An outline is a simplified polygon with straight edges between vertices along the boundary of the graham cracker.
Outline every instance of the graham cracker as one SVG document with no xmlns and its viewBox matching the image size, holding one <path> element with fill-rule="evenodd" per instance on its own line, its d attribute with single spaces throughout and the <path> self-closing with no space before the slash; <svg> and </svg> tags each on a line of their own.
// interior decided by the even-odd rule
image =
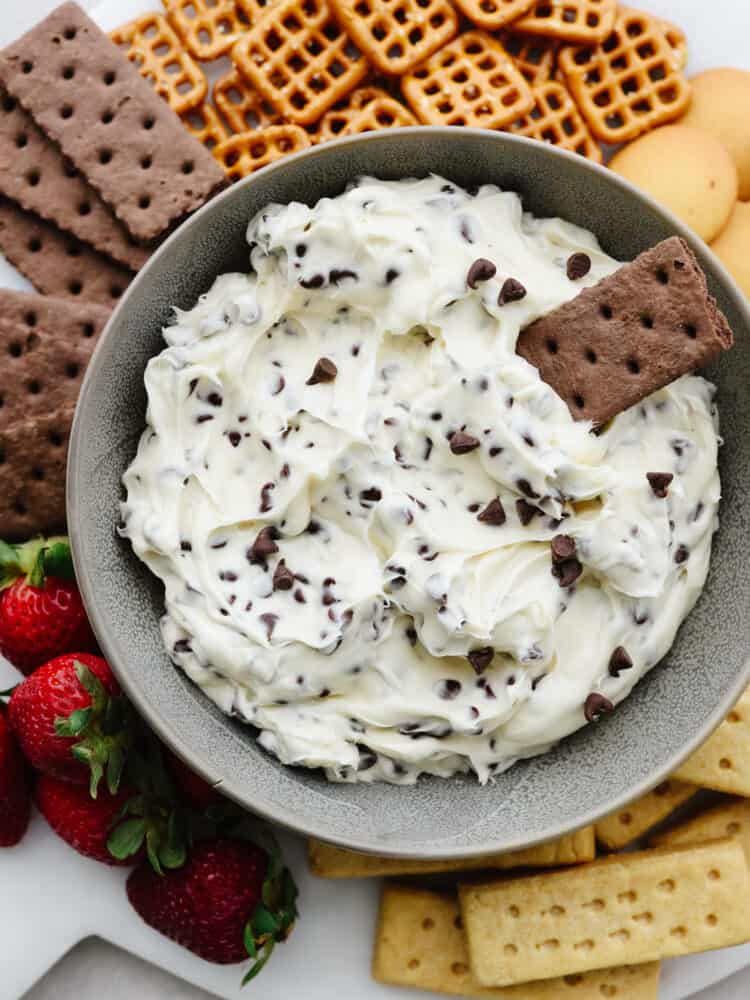
<svg viewBox="0 0 750 1000">
<path fill-rule="evenodd" d="M 740 843 L 750 865 L 750 799 L 735 799 L 718 805 L 697 816 L 654 837 L 652 842 L 655 846 L 668 847 L 703 843 L 725 837 L 733 837 Z"/>
<path fill-rule="evenodd" d="M 679 806 L 697 793 L 696 786 L 670 779 L 663 782 L 650 792 L 630 803 L 624 808 L 595 823 L 596 840 L 611 850 L 617 850 L 631 843 L 668 816 Z"/>
<path fill-rule="evenodd" d="M 678 768 L 673 777 L 689 782 L 701 787 L 713 789 L 735 795 L 750 797 L 750 688 L 747 688 L 725 720 L 699 749 Z"/>
</svg>

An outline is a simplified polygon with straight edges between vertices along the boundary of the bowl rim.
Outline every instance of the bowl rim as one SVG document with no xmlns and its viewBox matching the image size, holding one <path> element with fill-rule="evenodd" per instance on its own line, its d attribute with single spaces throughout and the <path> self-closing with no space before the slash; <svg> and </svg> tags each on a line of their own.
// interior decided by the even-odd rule
<svg viewBox="0 0 750 1000">
<path fill-rule="evenodd" d="M 172 246 L 220 205 L 254 183 L 258 177 L 285 171 L 289 165 L 302 159 L 335 156 L 349 146 L 385 142 L 432 139 L 437 144 L 466 136 L 497 143 L 499 152 L 506 145 L 534 148 L 552 161 L 565 159 L 577 165 L 583 176 L 589 172 L 600 176 L 661 217 L 677 236 L 683 237 L 704 267 L 706 262 L 750 331 L 750 301 L 712 250 L 689 227 L 656 200 L 613 171 L 578 154 L 514 134 L 476 128 L 420 125 L 371 132 L 337 139 L 290 154 L 253 173 L 216 195 L 176 228 L 139 271 L 110 316 L 90 360 L 80 390 L 70 436 L 67 465 L 66 502 L 69 537 L 78 586 L 93 629 L 103 653 L 129 699 L 166 746 L 221 793 L 262 818 L 294 833 L 358 852 L 411 859 L 456 860 L 522 850 L 555 840 L 591 825 L 646 794 L 665 780 L 703 743 L 720 724 L 750 682 L 750 651 L 736 679 L 725 691 L 703 725 L 658 769 L 609 801 L 605 807 L 589 809 L 572 822 L 550 820 L 548 829 L 530 838 L 497 839 L 469 849 L 452 843 L 425 852 L 400 844 L 396 848 L 360 837 L 333 836 L 329 829 L 322 830 L 315 821 L 299 819 L 293 808 L 286 808 L 255 792 L 251 803 L 232 777 L 217 774 L 209 761 L 203 761 L 141 693 L 124 663 L 127 658 L 111 639 L 100 620 L 96 599 L 96 567 L 88 565 L 82 553 L 77 528 L 81 502 L 77 472 L 82 445 L 82 402 L 93 389 L 105 342 L 154 263 L 170 253 Z"/>
</svg>

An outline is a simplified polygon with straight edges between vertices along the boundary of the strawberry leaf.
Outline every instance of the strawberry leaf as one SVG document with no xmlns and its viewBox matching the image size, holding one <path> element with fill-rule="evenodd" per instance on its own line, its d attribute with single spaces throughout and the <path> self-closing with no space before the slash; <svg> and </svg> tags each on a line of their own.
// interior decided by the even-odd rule
<svg viewBox="0 0 750 1000">
<path fill-rule="evenodd" d="M 75 661 L 74 666 L 76 674 L 81 684 L 91 697 L 92 703 L 92 707 L 97 711 L 102 712 L 106 707 L 107 693 L 100 679 L 85 665 L 79 661 Z"/>
<path fill-rule="evenodd" d="M 30 571 L 27 578 L 29 585 L 36 588 L 42 588 L 45 582 L 44 559 L 44 554 L 45 550 L 43 546 L 39 548 Z"/>
<path fill-rule="evenodd" d="M 126 749 L 122 742 L 116 742 L 111 749 L 106 764 L 106 770 L 107 786 L 110 793 L 114 795 L 118 790 L 126 760 Z"/>
<path fill-rule="evenodd" d="M 119 860 L 124 860 L 136 854 L 141 849 L 146 832 L 146 821 L 142 818 L 130 818 L 119 824 L 112 832 L 107 842 L 107 847 L 111 855 Z"/>
<path fill-rule="evenodd" d="M 281 928 L 281 922 L 265 905 L 259 904 L 255 910 L 251 921 L 257 935 L 261 936 L 274 934 Z"/>
<path fill-rule="evenodd" d="M 249 956 L 254 959 L 257 955 L 257 950 L 252 928 L 250 922 L 245 925 L 243 933 L 244 939 L 244 944 Z"/>
<path fill-rule="evenodd" d="M 58 736 L 69 737 L 74 737 L 80 735 L 87 727 L 90 723 L 92 715 L 92 709 L 89 707 L 76 710 L 67 718 L 59 717 L 54 721 L 55 731 Z"/>
<path fill-rule="evenodd" d="M 153 825 L 149 825 L 146 832 L 146 842 L 148 859 L 155 872 L 160 875 L 165 875 L 159 858 L 160 842 L 160 834 L 157 828 Z"/>
<path fill-rule="evenodd" d="M 0 591 L 10 586 L 18 577 L 23 575 L 18 549 L 14 546 L 0 540 Z"/>
<path fill-rule="evenodd" d="M 170 814 L 167 829 L 167 838 L 159 852 L 159 858 L 165 868 L 176 869 L 184 865 L 187 856 L 184 833 L 181 827 L 180 819 L 175 809 Z"/>
<path fill-rule="evenodd" d="M 10 698 L 18 685 L 15 685 L 7 689 L 0 691 L 0 698 Z"/>
<path fill-rule="evenodd" d="M 55 541 L 43 550 L 43 567 L 45 575 L 68 580 L 76 580 L 70 547 L 67 541 Z"/>
</svg>

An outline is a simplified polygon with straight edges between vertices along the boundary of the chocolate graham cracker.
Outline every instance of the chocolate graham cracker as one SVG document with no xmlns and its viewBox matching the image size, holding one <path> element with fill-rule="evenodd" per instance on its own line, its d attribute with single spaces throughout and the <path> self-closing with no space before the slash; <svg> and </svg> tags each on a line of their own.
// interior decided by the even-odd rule
<svg viewBox="0 0 750 1000">
<path fill-rule="evenodd" d="M 108 207 L 51 140 L 37 127 L 32 118 L 11 95 L 0 92 L 0 193 L 15 201 L 22 207 L 53 223 L 133 270 L 138 270 L 148 258 L 150 251 L 136 243 Z"/>
<path fill-rule="evenodd" d="M 18 541 L 38 533 L 53 533 L 65 527 L 65 476 L 68 438 L 82 377 L 98 336 L 108 318 L 109 310 L 93 304 L 0 289 L 0 355 L 5 359 L 0 375 L 0 521 L 4 538 Z"/>
<path fill-rule="evenodd" d="M 112 309 L 133 277 L 131 272 L 97 251 L 30 212 L 26 212 L 8 199 L 0 198 L 0 249 L 7 257 L 30 281 L 42 293 L 98 303 Z"/>
<path fill-rule="evenodd" d="M 46 134 L 61 147 L 64 154 L 78 167 L 136 239 L 146 242 L 154 240 L 178 220 L 205 202 L 225 182 L 222 170 L 208 151 L 187 132 L 177 117 L 112 42 L 75 3 L 64 3 L 44 20 L 0 53 L 0 82 L 11 95 L 17 98 Z"/>
<path fill-rule="evenodd" d="M 565 400 L 575 420 L 591 420 L 596 427 L 683 375 L 704 366 L 734 342 L 731 329 L 707 289 L 706 278 L 691 250 L 681 238 L 671 237 L 590 288 L 584 289 L 576 298 L 531 324 L 519 336 L 516 352 L 539 369 L 540 375 Z"/>
</svg>

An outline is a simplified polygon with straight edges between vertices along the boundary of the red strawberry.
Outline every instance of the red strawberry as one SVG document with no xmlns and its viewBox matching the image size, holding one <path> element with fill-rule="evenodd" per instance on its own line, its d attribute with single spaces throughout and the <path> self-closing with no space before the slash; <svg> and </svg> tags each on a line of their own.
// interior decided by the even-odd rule
<svg viewBox="0 0 750 1000">
<path fill-rule="evenodd" d="M 83 785 L 76 785 L 42 773 L 37 780 L 35 794 L 36 804 L 56 834 L 82 855 L 110 865 L 122 865 L 135 864 L 146 853 L 144 848 L 136 849 L 135 853 L 123 858 L 116 858 L 108 848 L 108 841 L 118 818 L 127 803 L 135 794 L 133 790 L 123 785 L 114 796 L 103 790 L 96 799 L 91 798 L 88 788 Z"/>
<path fill-rule="evenodd" d="M 75 580 L 71 556 L 67 539 L 34 540 L 21 546 L 12 546 L 0 541 L 0 651 L 21 671 L 26 675 L 53 657 L 74 650 L 95 651 L 97 647 Z"/>
<path fill-rule="evenodd" d="M 130 902 L 147 924 L 208 961 L 221 964 L 240 962 L 250 956 L 255 962 L 246 979 L 251 978 L 258 973 L 267 960 L 276 942 L 285 940 L 291 931 L 296 915 L 296 890 L 289 871 L 281 865 L 277 851 L 271 857 L 259 847 L 242 839 L 226 837 L 202 841 L 195 844 L 186 863 L 180 868 L 159 876 L 144 862 L 128 877 L 127 890 Z"/>
<path fill-rule="evenodd" d="M 226 800 L 215 788 L 189 768 L 185 763 L 168 749 L 164 747 L 164 759 L 168 773 L 180 797 L 185 803 L 198 812 L 204 812 L 210 808 L 224 804 Z"/>
<path fill-rule="evenodd" d="M 4 706 L 0 704 L 0 847 L 10 847 L 18 843 L 25 833 L 29 823 L 31 800 L 31 777 L 28 767 L 21 754 L 6 719 Z"/>
<path fill-rule="evenodd" d="M 25 756 L 35 769 L 75 783 L 91 782 L 91 792 L 94 797 L 105 766 L 110 791 L 116 790 L 131 735 L 126 717 L 127 704 L 106 661 L 91 654 L 79 653 L 60 656 L 41 667 L 14 689 L 8 708 L 9 720 Z"/>
</svg>

